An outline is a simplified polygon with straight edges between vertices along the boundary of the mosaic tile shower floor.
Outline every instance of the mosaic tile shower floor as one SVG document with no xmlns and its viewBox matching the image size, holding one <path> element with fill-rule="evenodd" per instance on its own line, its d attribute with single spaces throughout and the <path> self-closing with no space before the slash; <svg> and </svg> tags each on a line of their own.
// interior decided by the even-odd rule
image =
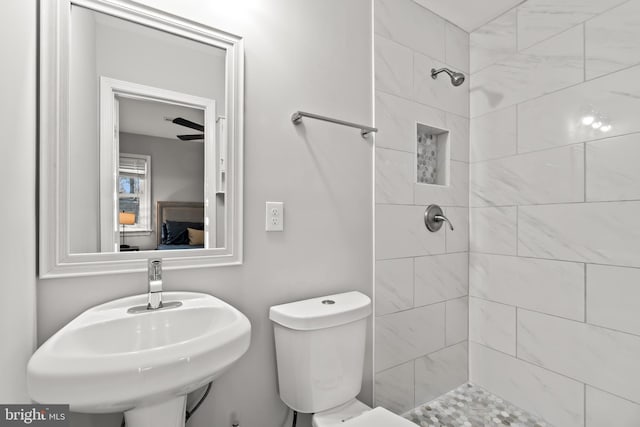
<svg viewBox="0 0 640 427">
<path fill-rule="evenodd" d="M 428 403 L 413 409 L 403 416 L 421 427 L 495 427 L 500 426 L 523 427 L 554 427 L 549 424 L 506 401 L 479 387 L 471 384 L 466 384 Z"/>
</svg>

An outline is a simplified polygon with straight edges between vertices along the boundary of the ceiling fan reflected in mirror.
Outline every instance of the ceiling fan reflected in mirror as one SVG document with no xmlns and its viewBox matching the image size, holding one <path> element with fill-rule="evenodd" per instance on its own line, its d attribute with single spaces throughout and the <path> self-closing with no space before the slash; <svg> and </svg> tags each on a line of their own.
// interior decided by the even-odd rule
<svg viewBox="0 0 640 427">
<path fill-rule="evenodd" d="M 182 126 L 202 132 L 206 131 L 203 125 L 202 125 L 181 117 L 173 118 L 165 117 L 164 119 L 178 125 Z M 205 136 L 203 132 L 202 134 L 192 134 L 176 135 L 177 138 L 183 141 L 205 140 L 204 139 Z"/>
</svg>

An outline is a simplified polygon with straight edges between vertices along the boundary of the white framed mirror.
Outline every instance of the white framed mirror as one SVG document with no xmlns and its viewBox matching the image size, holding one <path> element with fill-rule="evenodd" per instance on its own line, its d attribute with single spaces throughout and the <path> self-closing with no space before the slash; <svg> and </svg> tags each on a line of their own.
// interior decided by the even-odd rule
<svg viewBox="0 0 640 427">
<path fill-rule="evenodd" d="M 145 271 L 148 258 L 162 258 L 167 269 L 242 264 L 243 88 L 243 42 L 241 37 L 208 27 L 126 0 L 41 0 L 40 63 L 40 125 L 39 276 L 43 278 L 139 271 Z"/>
</svg>

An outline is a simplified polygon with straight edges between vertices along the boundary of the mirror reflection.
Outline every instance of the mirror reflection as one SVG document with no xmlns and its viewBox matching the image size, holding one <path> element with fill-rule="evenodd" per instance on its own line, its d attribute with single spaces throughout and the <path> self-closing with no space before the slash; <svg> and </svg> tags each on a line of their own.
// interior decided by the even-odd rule
<svg viewBox="0 0 640 427">
<path fill-rule="evenodd" d="M 69 246 L 72 253 L 119 252 L 225 248 L 225 154 L 226 149 L 225 114 L 225 50 L 74 5 L 71 9 L 69 136 Z"/>
</svg>

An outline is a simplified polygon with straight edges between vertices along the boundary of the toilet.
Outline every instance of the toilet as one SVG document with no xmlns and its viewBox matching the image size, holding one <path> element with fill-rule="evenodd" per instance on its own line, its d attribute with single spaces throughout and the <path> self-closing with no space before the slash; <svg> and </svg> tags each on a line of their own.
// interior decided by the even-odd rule
<svg viewBox="0 0 640 427">
<path fill-rule="evenodd" d="M 277 366 L 280 397 L 293 410 L 303 413 L 313 413 L 312 421 L 313 427 L 416 427 L 413 423 L 381 407 L 371 408 L 356 399 L 361 389 L 365 350 L 367 319 L 372 311 L 370 298 L 359 292 L 354 291 L 284 304 L 271 307 L 269 316 L 274 325 Z"/>
</svg>

